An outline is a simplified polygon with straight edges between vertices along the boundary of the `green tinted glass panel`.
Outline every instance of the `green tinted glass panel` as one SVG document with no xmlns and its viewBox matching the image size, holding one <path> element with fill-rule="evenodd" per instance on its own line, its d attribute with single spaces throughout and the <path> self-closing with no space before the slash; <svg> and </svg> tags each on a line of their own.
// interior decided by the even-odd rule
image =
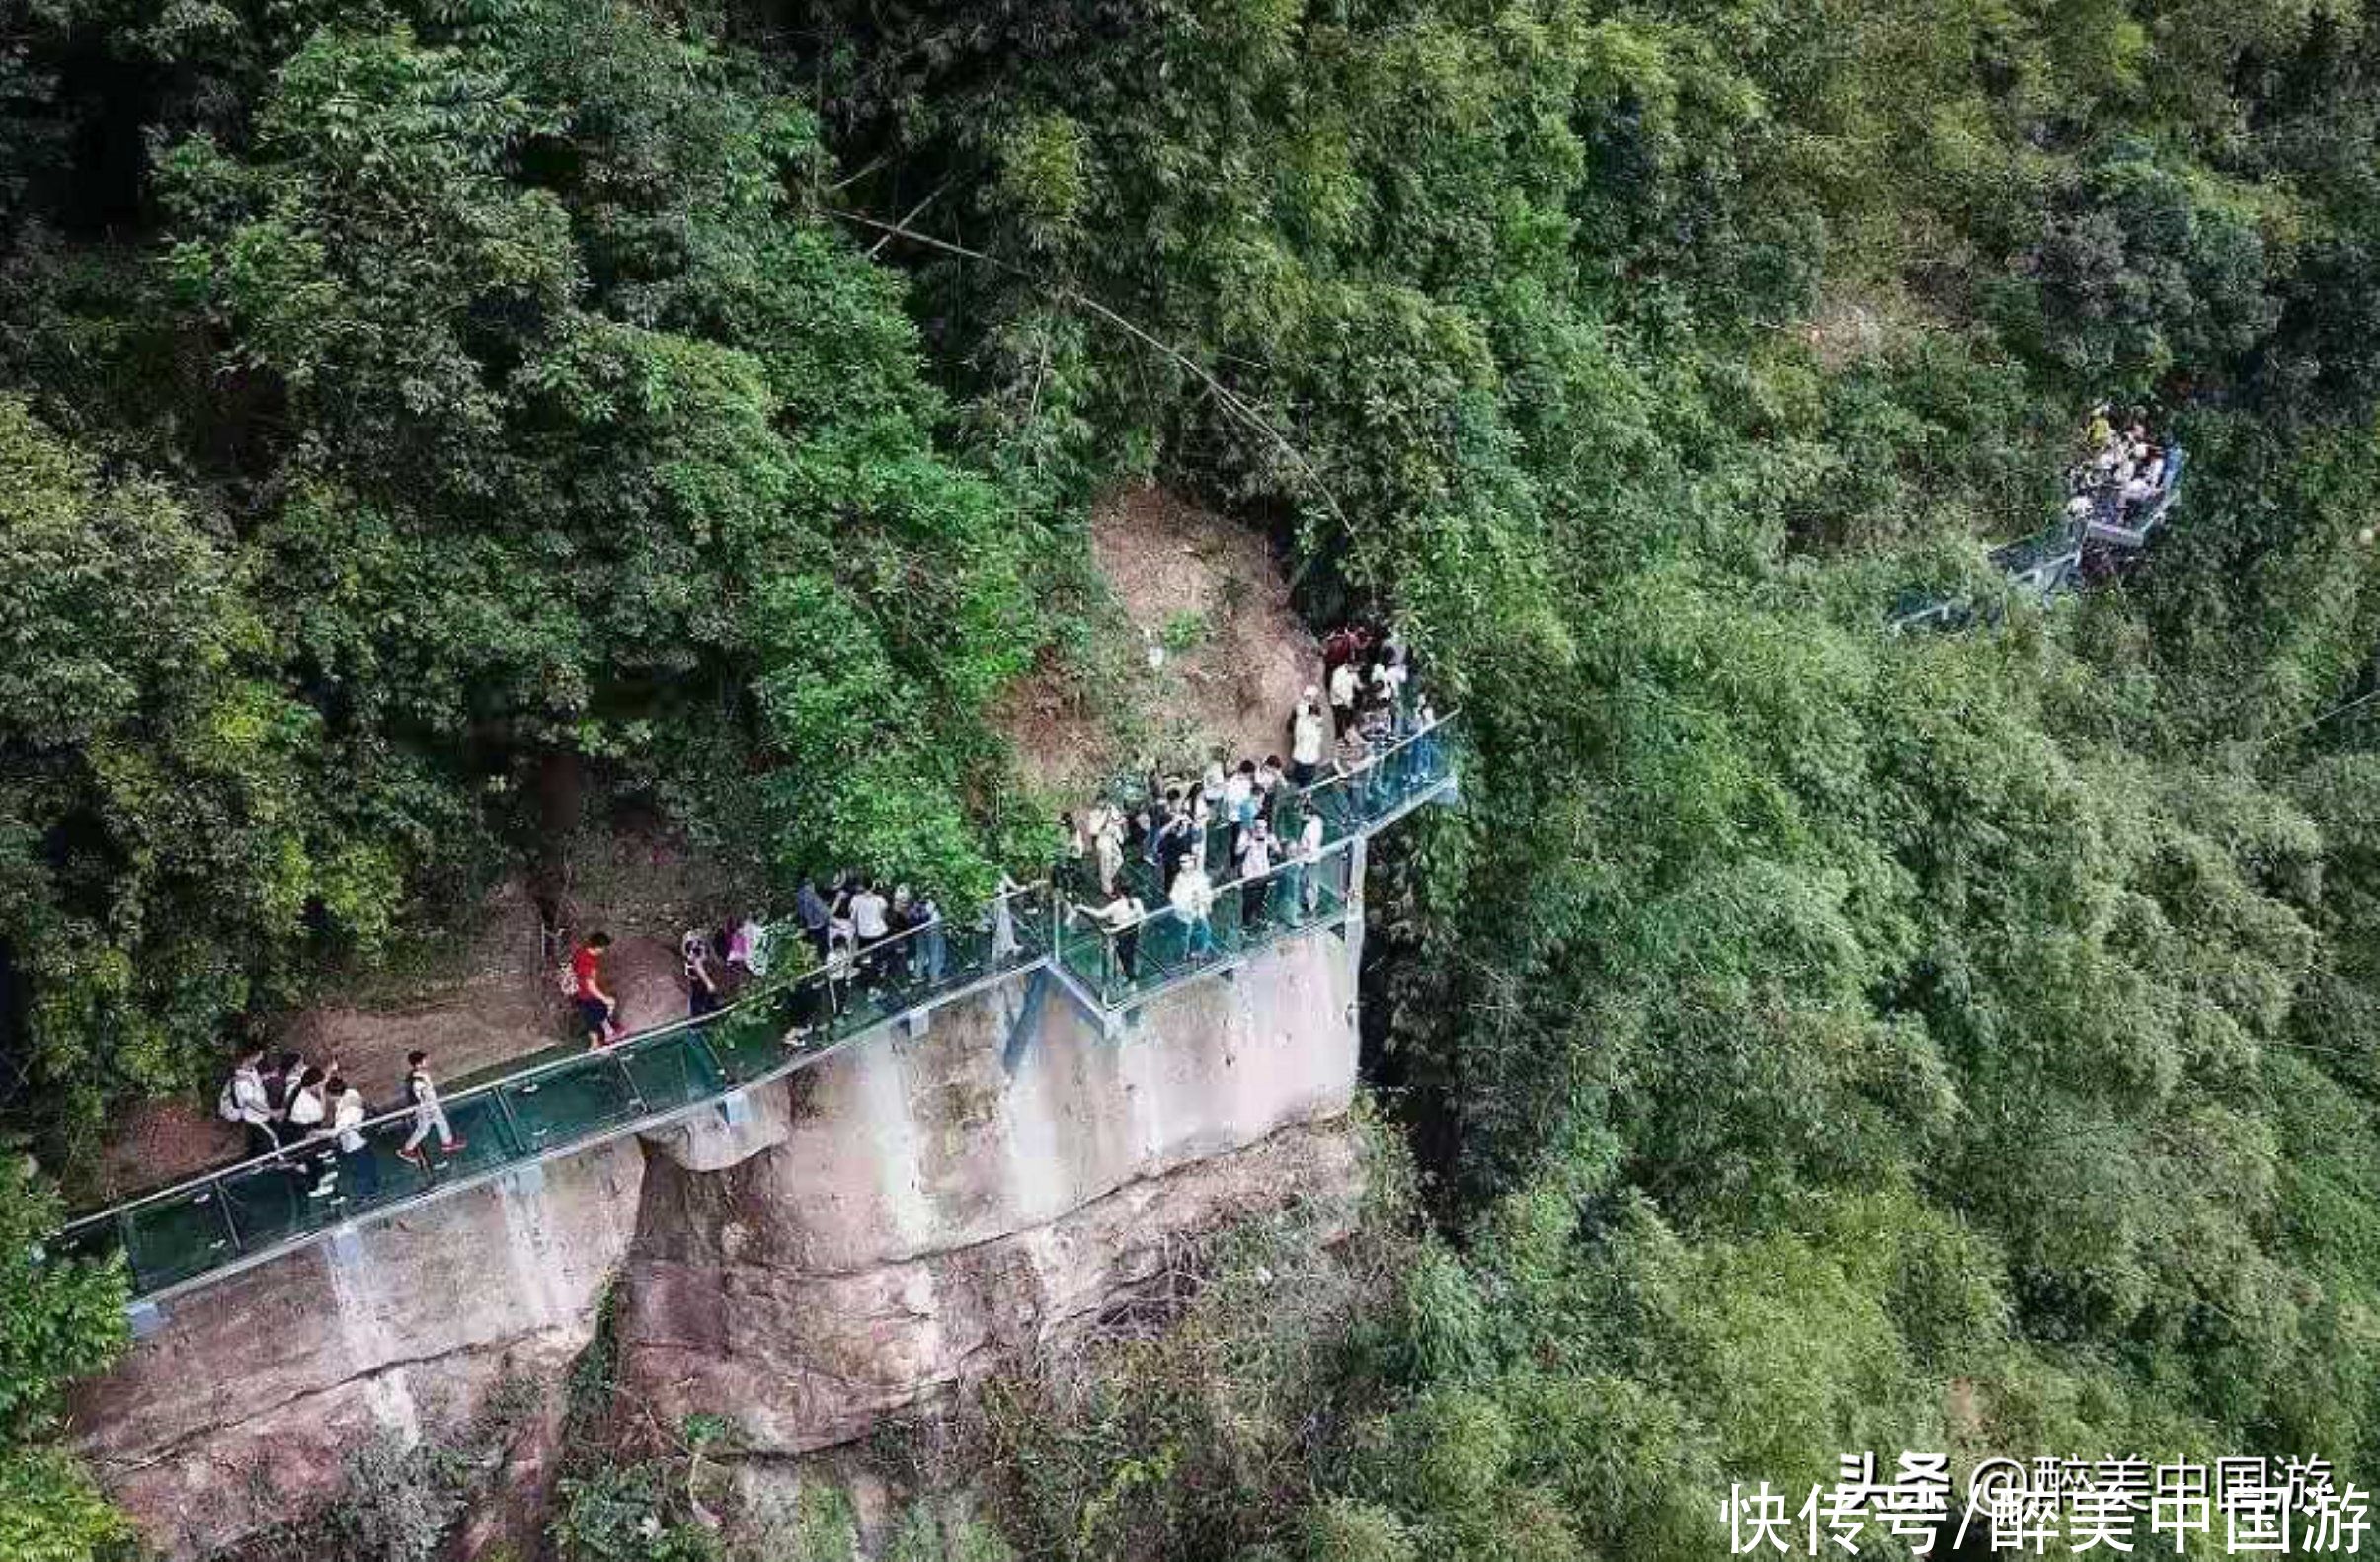
<svg viewBox="0 0 2380 1562">
<path fill-rule="evenodd" d="M 633 1044 L 623 1058 L 647 1112 L 664 1111 L 694 1104 L 722 1092 L 729 1081 L 697 1032 L 680 1032 L 650 1043 Z"/>
<path fill-rule="evenodd" d="M 99 1219 L 70 1231 L 58 1234 L 43 1245 L 43 1251 L 51 1261 L 103 1264 L 124 1250 L 122 1215 L 115 1215 Z"/>
<path fill-rule="evenodd" d="M 124 1222 L 127 1249 L 136 1290 L 148 1291 L 194 1276 L 237 1257 L 240 1248 L 225 1218 L 225 1207 L 218 1191 L 208 1189 L 148 1205 L 128 1212 Z"/>
<path fill-rule="evenodd" d="M 318 1183 L 310 1156 L 287 1156 L 222 1177 L 217 1185 L 225 1202 L 225 1209 L 243 1246 L 263 1247 L 312 1227 L 310 1216 L 318 1201 L 309 1196 Z"/>
<path fill-rule="evenodd" d="M 516 1136 L 493 1090 L 445 1102 L 444 1111 L 459 1147 L 450 1152 L 444 1149 L 434 1128 L 417 1146 L 431 1175 L 448 1178 L 473 1175 L 521 1156 L 528 1147 Z M 409 1126 L 399 1143 L 412 1134 Z"/>
<path fill-rule="evenodd" d="M 534 1154 L 574 1141 L 608 1125 L 637 1116 L 640 1110 L 633 1084 L 619 1060 L 608 1053 L 588 1054 L 583 1060 L 558 1067 L 529 1080 L 500 1086 L 498 1091 L 526 1148 Z"/>
</svg>

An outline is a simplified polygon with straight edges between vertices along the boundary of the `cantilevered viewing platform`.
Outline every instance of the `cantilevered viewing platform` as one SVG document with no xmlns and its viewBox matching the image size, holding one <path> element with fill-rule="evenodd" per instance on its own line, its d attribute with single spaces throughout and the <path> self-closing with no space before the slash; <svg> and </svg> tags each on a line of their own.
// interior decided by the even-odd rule
<svg viewBox="0 0 2380 1562">
<path fill-rule="evenodd" d="M 2177 499 L 2187 452 L 2176 444 L 2156 492 L 2129 510 L 2108 496 L 2096 498 L 2088 514 L 2065 517 L 2035 536 L 1996 547 L 1989 555 L 1992 566 L 2007 578 L 2013 591 L 2043 602 L 2078 587 L 2086 551 L 2095 547 L 2122 553 L 2139 551 L 2165 522 Z M 1887 618 L 1890 632 L 1961 628 L 1976 618 L 1977 606 L 1968 596 L 1935 597 L 1914 590 L 1895 603 Z"/>
</svg>

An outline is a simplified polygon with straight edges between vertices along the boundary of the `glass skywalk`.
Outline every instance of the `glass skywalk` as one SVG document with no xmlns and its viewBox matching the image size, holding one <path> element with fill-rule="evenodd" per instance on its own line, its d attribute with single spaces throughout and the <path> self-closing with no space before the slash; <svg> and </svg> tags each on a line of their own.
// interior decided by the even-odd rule
<svg viewBox="0 0 2380 1562">
<path fill-rule="evenodd" d="M 1243 921 L 1243 887 L 1226 869 L 1229 829 L 1211 830 L 1206 846 L 1217 886 L 1213 946 L 1191 950 L 1188 931 L 1166 904 L 1152 865 L 1135 860 L 1126 870 L 1152 911 L 1131 934 L 1133 959 L 1124 959 L 1125 935 L 1075 915 L 1063 896 L 1042 885 L 1007 893 L 970 919 L 909 930 L 859 956 L 818 965 L 796 931 L 772 938 L 772 972 L 755 989 L 717 1014 L 640 1032 L 603 1051 L 544 1053 L 442 1092 L 443 1106 L 461 1147 L 444 1155 L 435 1135 L 423 1141 L 419 1165 L 398 1155 L 414 1129 L 410 1108 L 382 1114 L 363 1125 L 369 1168 L 348 1161 L 330 1194 L 313 1193 L 330 1141 L 244 1161 L 138 1197 L 70 1223 L 46 1246 L 52 1257 L 126 1256 L 135 1298 L 161 1298 L 305 1244 L 357 1220 L 426 1202 L 506 1172 L 671 1120 L 810 1064 L 846 1042 L 976 987 L 1060 961 L 1071 986 L 1105 1011 L 1126 1010 L 1157 990 L 1346 915 L 1353 900 L 1355 843 L 1453 785 L 1448 717 L 1407 739 L 1353 776 L 1337 776 L 1282 801 L 1274 820 L 1285 852 L 1312 812 L 1326 820 L 1321 862 L 1275 867 L 1255 920 Z"/>
</svg>

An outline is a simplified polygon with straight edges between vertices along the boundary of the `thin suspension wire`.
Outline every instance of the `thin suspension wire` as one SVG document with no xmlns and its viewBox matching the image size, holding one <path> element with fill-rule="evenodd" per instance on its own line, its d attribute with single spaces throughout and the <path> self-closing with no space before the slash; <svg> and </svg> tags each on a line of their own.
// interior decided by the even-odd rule
<svg viewBox="0 0 2380 1562">
<path fill-rule="evenodd" d="M 910 228 L 904 221 L 892 222 L 832 206 L 820 208 L 831 215 L 892 238 L 896 237 L 953 255 L 991 265 L 1048 289 L 1051 294 L 1096 315 L 1165 356 L 1202 383 L 1228 413 L 1261 434 L 1286 456 L 1318 494 L 1342 528 L 1348 529 L 1347 517 L 1316 468 L 1284 433 L 1245 400 L 1186 354 L 1109 306 L 1077 290 L 1053 281 L 1011 262 L 974 248 Z"/>
</svg>

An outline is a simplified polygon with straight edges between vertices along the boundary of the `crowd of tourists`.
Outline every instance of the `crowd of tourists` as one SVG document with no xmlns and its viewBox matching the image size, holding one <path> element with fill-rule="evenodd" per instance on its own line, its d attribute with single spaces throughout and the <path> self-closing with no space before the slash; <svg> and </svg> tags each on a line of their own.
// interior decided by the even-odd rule
<svg viewBox="0 0 2380 1562">
<path fill-rule="evenodd" d="M 2133 408 L 2119 428 L 2108 405 L 2096 406 L 2084 432 L 2082 455 L 2069 470 L 2067 511 L 2072 520 L 2137 530 L 2167 494 L 2175 463 L 2164 441 L 2150 435 L 2146 409 Z"/>
<path fill-rule="evenodd" d="M 1212 915 L 1218 894 L 1237 888 L 1242 932 L 1258 928 L 1281 908 L 1309 919 L 1316 910 L 1327 822 L 1319 809 L 1293 807 L 1302 794 L 1326 781 L 1344 781 L 1354 807 L 1368 809 L 1387 754 L 1405 739 L 1428 732 L 1438 720 L 1427 695 L 1413 686 L 1413 662 L 1400 636 L 1349 625 L 1324 640 L 1324 682 L 1308 687 L 1284 723 L 1287 757 L 1210 755 L 1202 768 L 1169 772 L 1154 764 L 1137 784 L 1075 816 L 1061 816 L 1067 854 L 1057 876 L 1071 918 L 1102 928 L 1125 982 L 1139 978 L 1141 931 L 1153 914 L 1171 914 L 1184 930 L 1186 955 L 1195 960 L 1217 948 Z"/>
<path fill-rule="evenodd" d="M 1068 914 L 1105 928 L 1126 980 L 1139 976 L 1139 931 L 1150 916 L 1147 890 L 1180 922 L 1193 959 L 1217 948 L 1212 913 L 1218 896 L 1236 889 L 1241 929 L 1258 928 L 1283 905 L 1305 919 L 1316 912 L 1327 824 L 1321 809 L 1296 806 L 1310 787 L 1342 782 L 1355 809 L 1368 809 L 1387 754 L 1407 739 L 1435 747 L 1430 697 L 1413 687 L 1413 663 L 1399 635 L 1351 625 L 1325 639 L 1323 682 L 1307 688 L 1284 722 L 1285 752 L 1230 760 L 1221 754 L 1174 774 L 1153 764 L 1134 794 L 1062 817 L 1068 851 L 1056 874 Z M 936 987 L 949 973 L 950 930 L 935 897 L 849 868 L 800 881 L 789 921 L 773 926 L 756 918 L 682 933 L 678 949 L 690 1020 L 718 1013 L 784 954 L 773 940 L 794 937 L 809 948 L 823 978 L 797 987 L 789 1044 L 848 1010 L 855 1001 L 908 987 Z M 254 1048 L 241 1055 L 217 1102 L 220 1116 L 244 1127 L 250 1157 L 278 1156 L 308 1199 L 377 1196 L 381 1174 L 362 1130 L 370 1115 L 361 1093 L 331 1065 Z M 613 1047 L 628 1035 L 605 968 L 614 941 L 599 929 L 579 940 L 555 976 L 589 1051 Z M 424 1052 L 409 1056 L 404 1098 L 411 1123 L 398 1156 L 419 1167 L 466 1147 L 446 1119 Z M 1012 898 L 1021 888 L 1003 874 L 998 895 L 977 920 L 994 965 L 1021 952 Z"/>
<path fill-rule="evenodd" d="M 774 940 L 792 936 L 808 947 L 822 977 L 796 998 L 816 1013 L 796 1013 L 792 1037 L 796 1040 L 818 1021 L 847 1012 L 854 999 L 902 987 L 939 985 L 950 968 L 949 929 L 936 898 L 851 870 L 839 870 L 826 879 L 806 874 L 796 892 L 791 922 L 774 927 L 753 916 L 734 926 L 684 931 L 677 948 L 689 1019 L 704 1019 L 730 1004 L 751 981 L 766 976 L 780 954 Z M 574 1007 L 578 1031 L 593 1052 L 622 1040 L 618 998 L 604 985 L 603 963 L 612 943 L 607 934 L 596 931 L 577 946 L 560 979 Z M 1019 948 L 1006 898 L 1017 887 L 1003 879 L 1000 900 L 985 914 L 996 958 Z"/>
<path fill-rule="evenodd" d="M 262 1047 L 245 1049 L 218 1096 L 217 1115 L 243 1128 L 250 1157 L 278 1156 L 301 1194 L 311 1200 L 372 1198 L 380 1191 L 380 1170 L 362 1129 L 370 1116 L 361 1092 L 340 1074 L 335 1061 L 326 1067 L 291 1050 L 272 1054 Z M 467 1147 L 446 1119 L 424 1050 L 411 1052 L 403 1092 L 411 1126 L 397 1155 L 409 1163 L 426 1167 L 433 1135 L 441 1158 Z"/>
</svg>

